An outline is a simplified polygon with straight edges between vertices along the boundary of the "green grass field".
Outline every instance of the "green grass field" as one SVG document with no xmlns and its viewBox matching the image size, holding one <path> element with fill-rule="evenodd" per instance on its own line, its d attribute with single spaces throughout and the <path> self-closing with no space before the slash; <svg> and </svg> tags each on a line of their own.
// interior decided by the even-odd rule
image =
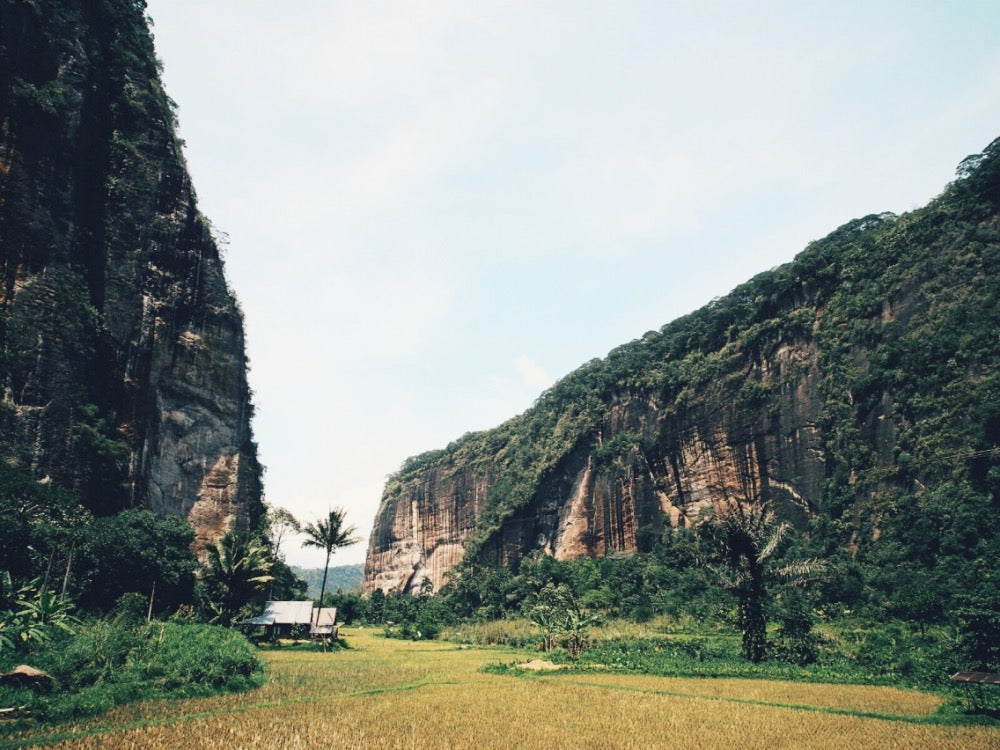
<svg viewBox="0 0 1000 750">
<path fill-rule="evenodd" d="M 265 653 L 271 675 L 267 685 L 253 692 L 179 701 L 152 701 L 124 707 L 86 721 L 19 732 L 3 730 L 0 747 L 31 746 L 117 748 L 537 748 L 846 748 L 1000 748 L 1000 727 L 949 725 L 934 716 L 944 699 L 931 694 L 889 687 L 811 684 L 766 680 L 677 678 L 614 674 L 600 670 L 493 673 L 481 671 L 485 665 L 533 660 L 538 654 L 493 648 L 460 648 L 445 642 L 414 642 L 386 639 L 374 630 L 342 630 L 351 650 L 327 653 L 285 649 Z"/>
</svg>

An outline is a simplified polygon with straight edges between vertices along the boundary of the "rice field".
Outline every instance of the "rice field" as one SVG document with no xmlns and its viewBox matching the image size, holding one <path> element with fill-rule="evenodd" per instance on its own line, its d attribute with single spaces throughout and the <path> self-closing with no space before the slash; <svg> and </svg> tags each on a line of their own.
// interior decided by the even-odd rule
<svg viewBox="0 0 1000 750">
<path fill-rule="evenodd" d="M 759 680 L 664 678 L 641 675 L 547 671 L 527 677 L 483 673 L 481 667 L 492 663 L 534 659 L 537 655 L 507 650 L 456 647 L 448 643 L 395 641 L 364 630 L 343 630 L 352 650 L 332 653 L 277 651 L 265 653 L 270 671 L 269 684 L 254 692 L 194 700 L 149 702 L 122 708 L 79 724 L 48 727 L 21 734 L 0 733 L 0 747 L 24 746 L 114 748 L 471 748 L 787 748 L 1000 748 L 1000 728 L 940 725 L 932 718 L 942 699 L 930 694 L 884 687 L 807 684 Z"/>
</svg>

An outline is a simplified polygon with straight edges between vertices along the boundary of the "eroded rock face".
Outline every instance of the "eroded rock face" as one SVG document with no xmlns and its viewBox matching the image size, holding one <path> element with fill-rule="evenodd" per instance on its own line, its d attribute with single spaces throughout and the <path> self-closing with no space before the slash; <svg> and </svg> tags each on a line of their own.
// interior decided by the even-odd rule
<svg viewBox="0 0 1000 750">
<path fill-rule="evenodd" d="M 372 532 L 365 569 L 364 587 L 369 592 L 377 588 L 387 591 L 419 591 L 425 578 L 430 580 L 436 591 L 444 583 L 448 572 L 462 560 L 465 542 L 474 528 L 485 505 L 491 478 L 489 472 L 469 471 L 447 467 L 431 471 L 412 483 L 391 484 L 387 488 Z"/>
<path fill-rule="evenodd" d="M 514 565 L 534 549 L 564 560 L 649 549 L 666 527 L 696 524 L 703 509 L 723 498 L 767 497 L 777 502 L 785 516 L 803 518 L 811 514 L 819 499 L 824 467 L 817 426 L 822 401 L 818 393 L 818 351 L 813 344 L 783 345 L 750 376 L 772 393 L 768 409 L 741 409 L 733 401 L 733 391 L 742 380 L 705 395 L 683 418 L 667 410 L 651 394 L 633 393 L 614 397 L 594 431 L 581 436 L 578 445 L 541 481 L 529 502 L 481 539 L 481 556 L 499 565 Z M 426 576 L 436 590 L 447 581 L 447 575 L 462 559 L 468 541 L 478 534 L 491 484 L 502 471 L 502 458 L 492 462 L 477 461 L 471 468 L 460 462 L 439 464 L 414 477 L 388 484 L 371 536 L 363 589 L 416 592 Z M 618 436 L 628 436 L 616 454 L 601 451 Z"/>
<path fill-rule="evenodd" d="M 189 517 L 202 544 L 234 526 L 251 524 L 262 513 L 260 471 L 250 428 L 252 409 L 247 381 L 242 314 L 226 282 L 222 259 L 208 223 L 200 214 L 175 134 L 172 105 L 162 89 L 145 18 L 137 4 L 121 0 L 105 3 L 65 0 L 40 6 L 24 2 L 5 6 L 0 33 L 0 308 L 4 316 L 0 339 L 0 453 L 5 461 L 75 490 L 93 510 L 104 513 L 135 505 Z"/>
</svg>

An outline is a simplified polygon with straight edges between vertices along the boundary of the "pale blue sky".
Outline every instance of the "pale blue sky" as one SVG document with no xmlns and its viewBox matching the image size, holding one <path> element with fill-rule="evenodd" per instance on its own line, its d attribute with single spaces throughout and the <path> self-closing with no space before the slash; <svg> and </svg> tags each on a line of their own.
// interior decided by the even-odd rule
<svg viewBox="0 0 1000 750">
<path fill-rule="evenodd" d="M 409 455 L 443 446 L 467 431 L 491 427 L 526 409 L 543 389 L 578 366 L 731 290 L 756 273 L 792 259 L 806 244 L 858 215 L 916 208 L 940 192 L 961 160 L 1000 135 L 1000 2 L 932 2 L 366 2 L 244 0 L 149 0 L 167 91 L 179 106 L 180 131 L 202 210 L 230 239 L 226 269 L 246 316 L 258 439 L 268 500 L 309 521 L 341 505 L 367 541 L 385 477 Z M 285 548 L 290 563 L 320 565 L 323 559 L 291 544 Z M 334 563 L 362 562 L 365 543 L 336 555 Z"/>
</svg>

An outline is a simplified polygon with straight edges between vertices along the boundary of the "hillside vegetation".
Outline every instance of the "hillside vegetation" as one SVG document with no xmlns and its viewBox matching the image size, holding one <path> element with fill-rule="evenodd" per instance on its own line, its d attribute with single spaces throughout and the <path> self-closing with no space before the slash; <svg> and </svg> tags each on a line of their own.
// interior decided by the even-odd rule
<svg viewBox="0 0 1000 750">
<path fill-rule="evenodd" d="M 357 592 L 360 588 L 363 572 L 363 563 L 354 565 L 332 566 L 328 570 L 327 583 L 327 591 L 332 592 L 342 591 L 347 592 Z M 305 582 L 307 586 L 305 594 L 311 598 L 319 598 L 321 582 L 324 572 L 322 568 L 304 568 L 292 566 L 291 570 L 294 576 L 300 580 Z"/>
<path fill-rule="evenodd" d="M 828 562 L 826 581 L 813 589 L 819 604 L 866 605 L 936 621 L 981 597 L 995 597 L 998 586 L 1000 480 L 1000 153 L 999 139 L 960 164 L 956 179 L 928 206 L 900 216 L 880 213 L 852 221 L 805 248 L 792 262 L 760 274 L 718 300 L 578 368 L 540 396 L 532 408 L 493 430 L 465 435 L 446 448 L 410 458 L 388 482 L 369 551 L 369 571 L 391 556 L 396 517 L 410 513 L 411 501 L 429 517 L 457 503 L 456 518 L 473 518 L 464 538 L 464 561 L 444 577 L 480 591 L 473 599 L 498 601 L 482 582 L 516 574 L 535 551 L 558 552 L 571 499 L 586 479 L 590 484 L 588 528 L 576 549 L 560 556 L 652 553 L 686 565 L 682 529 L 698 524 L 705 507 L 721 499 L 765 502 L 803 533 L 794 541 L 795 553 Z M 468 487 L 478 477 L 489 490 L 474 513 L 459 494 L 433 497 L 436 486 Z M 433 519 L 423 521 L 421 566 L 433 560 Z"/>
</svg>

